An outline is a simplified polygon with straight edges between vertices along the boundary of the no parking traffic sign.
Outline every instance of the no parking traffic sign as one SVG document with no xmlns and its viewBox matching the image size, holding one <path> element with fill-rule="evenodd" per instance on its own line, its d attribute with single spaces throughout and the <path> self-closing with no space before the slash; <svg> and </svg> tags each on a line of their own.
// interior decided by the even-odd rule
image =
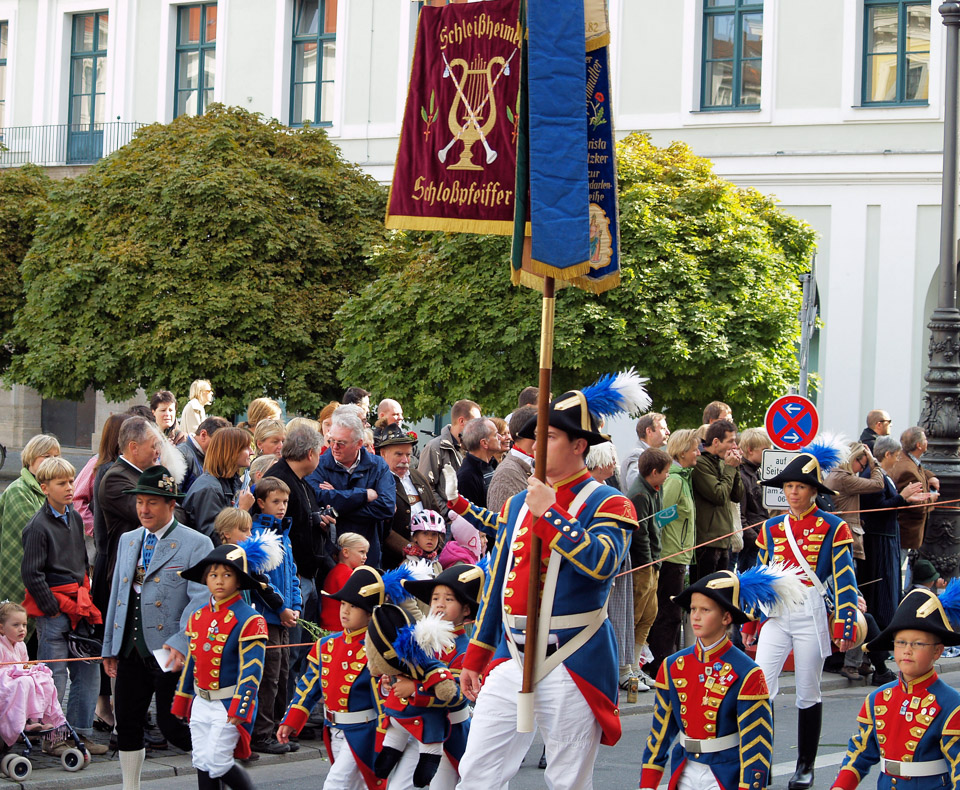
<svg viewBox="0 0 960 790">
<path fill-rule="evenodd" d="M 788 395 L 777 399 L 769 406 L 765 419 L 765 428 L 772 443 L 784 450 L 795 451 L 808 444 L 816 437 L 819 427 L 819 418 L 814 404 L 806 398 L 798 395 Z"/>
</svg>

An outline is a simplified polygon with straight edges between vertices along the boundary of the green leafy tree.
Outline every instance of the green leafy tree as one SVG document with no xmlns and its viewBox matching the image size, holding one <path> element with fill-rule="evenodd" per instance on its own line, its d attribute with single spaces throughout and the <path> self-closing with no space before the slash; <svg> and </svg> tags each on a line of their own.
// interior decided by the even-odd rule
<svg viewBox="0 0 960 790">
<path fill-rule="evenodd" d="M 649 387 L 657 408 L 667 410 L 674 425 L 699 425 L 703 405 L 716 398 L 729 402 L 743 424 L 758 422 L 767 404 L 797 382 L 796 346 L 801 295 L 798 275 L 807 268 L 814 245 L 814 231 L 754 190 L 740 189 L 713 174 L 710 163 L 679 142 L 660 149 L 638 133 L 618 145 L 622 262 L 622 286 L 599 296 L 568 287 L 557 294 L 553 393 L 592 382 L 600 374 L 632 366 L 651 379 Z M 510 287 L 507 239 L 454 234 L 397 232 L 370 257 L 380 276 L 346 302 L 338 315 L 346 329 L 337 346 L 344 356 L 341 379 L 361 382 L 381 395 L 399 399 L 410 418 L 445 411 L 453 401 L 464 396 L 478 400 L 486 411 L 503 413 L 514 407 L 519 389 L 537 382 L 540 322 L 539 295 L 527 289 Z"/>
<path fill-rule="evenodd" d="M 24 294 L 20 274 L 20 267 L 32 243 L 37 226 L 38 217 L 46 205 L 47 198 L 52 182 L 42 169 L 33 164 L 22 167 L 0 169 L 0 337 L 5 335 L 13 328 L 15 312 L 22 305 Z M 9 366 L 11 357 L 20 351 L 11 342 L 0 345 L 0 372 Z"/>
<path fill-rule="evenodd" d="M 251 398 L 264 395 L 286 399 L 289 409 L 313 411 L 338 392 L 335 310 L 352 291 L 367 284 L 375 274 L 365 261 L 368 245 L 383 238 L 384 189 L 344 160 L 322 130 L 295 131 L 241 109 L 213 106 L 201 117 L 180 117 L 170 124 L 142 128 L 133 141 L 76 179 L 54 186 L 37 235 L 22 267 L 26 299 L 7 340 L 26 349 L 11 363 L 8 379 L 37 388 L 44 396 L 77 399 L 92 385 L 111 399 L 130 397 L 137 389 L 169 388 L 184 398 L 193 378 L 210 378 L 217 392 L 216 410 L 228 414 L 242 410 Z"/>
</svg>

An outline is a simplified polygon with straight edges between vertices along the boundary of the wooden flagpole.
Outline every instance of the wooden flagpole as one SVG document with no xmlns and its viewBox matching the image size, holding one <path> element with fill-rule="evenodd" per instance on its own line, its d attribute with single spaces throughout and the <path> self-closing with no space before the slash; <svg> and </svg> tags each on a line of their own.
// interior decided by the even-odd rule
<svg viewBox="0 0 960 790">
<path fill-rule="evenodd" d="M 530 564 L 529 571 L 522 685 L 518 698 L 517 731 L 522 732 L 532 732 L 534 727 L 534 690 L 536 675 L 538 648 L 538 625 L 540 609 L 540 594 L 542 540 L 531 529 L 530 542 Z M 539 376 L 538 411 L 536 434 L 534 476 L 546 483 L 547 438 L 552 380 L 552 363 L 554 339 L 555 293 L 554 277 L 545 277 L 543 287 Z"/>
</svg>

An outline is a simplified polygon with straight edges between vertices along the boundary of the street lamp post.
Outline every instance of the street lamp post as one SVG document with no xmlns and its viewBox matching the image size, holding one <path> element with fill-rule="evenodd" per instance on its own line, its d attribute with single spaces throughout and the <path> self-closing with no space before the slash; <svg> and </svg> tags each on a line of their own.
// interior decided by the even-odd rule
<svg viewBox="0 0 960 790">
<path fill-rule="evenodd" d="M 960 66 L 960 2 L 952 0 L 939 6 L 939 11 L 947 31 L 944 113 L 944 129 L 938 306 L 928 326 L 931 336 L 928 350 L 929 364 L 920 423 L 927 435 L 929 448 L 923 459 L 924 465 L 941 480 L 941 501 L 960 499 L 960 357 L 960 312 L 957 308 L 957 244 L 956 240 L 958 104 L 958 73 Z M 943 578 L 957 575 L 960 559 L 960 510 L 933 509 L 928 519 L 921 554 L 932 562 Z"/>
</svg>

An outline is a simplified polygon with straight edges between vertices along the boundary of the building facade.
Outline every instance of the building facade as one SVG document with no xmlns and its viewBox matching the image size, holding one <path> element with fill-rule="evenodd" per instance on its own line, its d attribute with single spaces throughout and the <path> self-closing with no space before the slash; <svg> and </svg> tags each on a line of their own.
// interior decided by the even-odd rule
<svg viewBox="0 0 960 790">
<path fill-rule="evenodd" d="M 809 222 L 820 233 L 816 273 L 821 323 L 810 366 L 820 377 L 819 403 L 823 427 L 856 435 L 869 408 L 885 408 L 894 416 L 896 430 L 918 422 L 928 339 L 925 325 L 936 302 L 945 35 L 935 3 L 920 0 L 609 0 L 615 85 L 613 98 L 618 134 L 647 131 L 659 145 L 680 139 L 714 162 L 719 175 L 776 197 L 786 210 Z M 348 158 L 385 183 L 391 179 L 420 3 L 409 0 L 221 0 L 201 3 L 172 0 L 0 0 L 0 133 L 7 150 L 0 153 L 0 166 L 32 161 L 51 166 L 85 165 L 124 144 L 139 124 L 170 121 L 179 114 L 202 112 L 212 101 L 241 106 L 290 125 L 323 125 Z M 40 398 L 22 387 L 0 394 L 0 441 L 17 443 L 45 426 Z M 101 402 L 79 408 L 97 427 L 113 407 Z"/>
</svg>

